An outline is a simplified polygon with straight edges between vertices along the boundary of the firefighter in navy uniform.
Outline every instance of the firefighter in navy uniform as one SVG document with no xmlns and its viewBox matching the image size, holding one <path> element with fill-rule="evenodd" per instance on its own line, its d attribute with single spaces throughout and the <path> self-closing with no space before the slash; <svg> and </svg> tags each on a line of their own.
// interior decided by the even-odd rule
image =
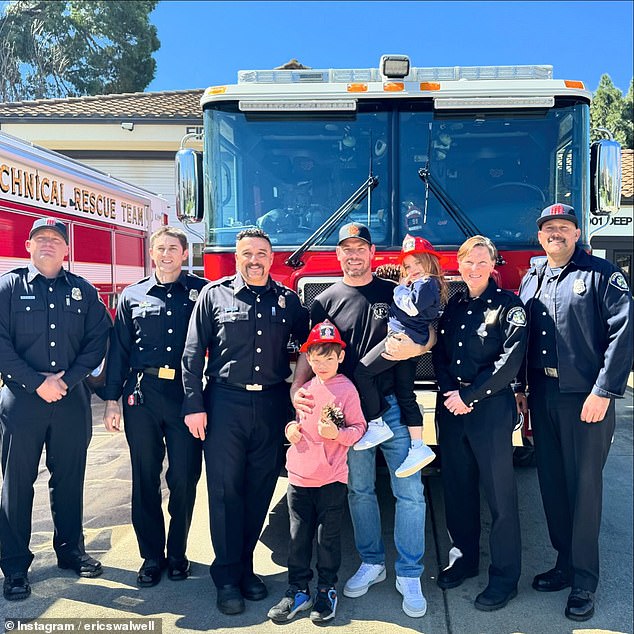
<svg viewBox="0 0 634 634">
<path fill-rule="evenodd" d="M 439 322 L 438 342 L 432 351 L 435 373 L 439 386 L 436 413 L 442 462 L 442 475 L 447 526 L 453 546 L 448 567 L 439 573 L 437 584 L 444 589 L 459 587 L 466 578 L 478 575 L 480 530 L 480 484 L 490 509 L 492 520 L 489 543 L 490 559 L 488 586 L 475 598 L 474 606 L 479 610 L 491 611 L 503 608 L 516 594 L 521 568 L 521 540 L 516 486 L 513 465 L 512 433 L 518 416 L 511 385 L 522 363 L 527 339 L 526 314 L 521 301 L 511 292 L 500 289 L 491 277 L 497 257 L 496 248 L 487 237 L 475 236 L 466 240 L 457 253 L 459 270 L 468 289 L 451 298 Z"/>
<path fill-rule="evenodd" d="M 267 596 L 267 588 L 253 570 L 253 553 L 263 525 L 279 472 L 283 455 L 283 431 L 288 420 L 290 404 L 288 378 L 291 373 L 287 345 L 289 341 L 305 341 L 309 332 L 307 312 L 294 292 L 274 281 L 269 275 L 274 256 L 268 235 L 260 229 L 245 229 L 236 236 L 236 275 L 214 282 L 203 290 L 190 322 L 183 358 L 183 380 L 185 388 L 185 422 L 194 436 L 203 440 L 209 501 L 211 535 L 215 556 L 209 570 L 217 589 L 217 607 L 224 614 L 238 614 L 244 610 L 244 599 L 261 600 Z M 203 370 L 208 382 L 203 390 Z M 209 361 L 205 370 L 205 353 Z"/>
<path fill-rule="evenodd" d="M 0 565 L 4 574 L 3 595 L 8 600 L 26 599 L 31 593 L 27 572 L 34 557 L 29 548 L 34 485 L 43 448 L 46 447 L 46 466 L 50 473 L 49 488 L 54 530 L 53 545 L 60 568 L 73 570 L 82 577 L 95 577 L 102 573 L 101 564 L 85 552 L 82 522 L 84 480 L 87 450 L 92 434 L 90 391 L 83 380 L 103 361 L 111 322 L 108 313 L 95 288 L 83 278 L 63 269 L 63 262 L 69 251 L 67 229 L 61 221 L 54 218 L 41 218 L 34 222 L 25 246 L 31 257 L 29 265 L 6 273 L 0 278 L 0 368 L 4 381 L 0 396 L 0 419 L 3 481 L 0 505 Z"/>
<path fill-rule="evenodd" d="M 190 575 L 190 565 L 186 555 L 187 540 L 202 463 L 202 444 L 188 432 L 182 418 L 183 390 L 180 364 L 189 320 L 199 293 L 209 281 L 182 271 L 182 266 L 188 255 L 186 234 L 179 229 L 164 225 L 150 237 L 150 255 L 155 265 L 155 274 L 125 288 L 119 301 L 108 354 L 106 385 L 100 394 L 106 401 L 104 424 L 108 431 L 121 431 L 121 413 L 118 400 L 122 396 L 125 433 L 130 450 L 132 469 L 132 519 L 143 563 L 137 575 L 137 585 L 150 588 L 160 582 L 163 570 L 167 567 L 170 580 L 184 580 Z M 166 477 L 169 493 L 168 511 L 170 515 L 169 531 L 166 539 L 160 480 L 166 450 L 168 458 Z"/>
<path fill-rule="evenodd" d="M 530 407 L 540 488 L 551 541 L 558 555 L 554 568 L 536 576 L 532 585 L 538 591 L 549 592 L 571 587 L 564 614 L 571 620 L 585 621 L 594 615 L 594 597 L 599 577 L 599 537 L 602 503 L 602 474 L 615 428 L 615 398 L 623 397 L 632 363 L 632 297 L 622 272 L 606 260 L 589 255 L 576 244 L 581 234 L 573 207 L 555 203 L 543 210 L 537 221 L 539 241 L 547 257 L 528 271 L 520 285 L 520 297 L 526 303 L 529 321 L 529 339 L 526 361 L 515 389 L 519 410 L 526 411 Z"/>
</svg>

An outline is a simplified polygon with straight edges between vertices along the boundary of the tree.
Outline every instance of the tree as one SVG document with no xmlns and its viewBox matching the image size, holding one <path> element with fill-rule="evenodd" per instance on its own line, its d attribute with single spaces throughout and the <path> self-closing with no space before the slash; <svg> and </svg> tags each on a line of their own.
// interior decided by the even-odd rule
<svg viewBox="0 0 634 634">
<path fill-rule="evenodd" d="M 618 142 L 625 148 L 632 148 L 632 82 L 627 96 L 623 97 L 622 92 L 615 87 L 609 75 L 604 73 L 601 78 L 590 107 L 591 121 L 592 128 L 604 128 L 610 131 Z"/>
<path fill-rule="evenodd" d="M 0 101 L 77 96 L 142 91 L 153 80 L 156 64 L 151 54 L 160 48 L 155 26 L 149 23 L 149 15 L 157 5 L 157 0 L 126 1 L 112 0 L 65 1 L 15 0 L 6 5 L 0 19 Z"/>
<path fill-rule="evenodd" d="M 627 95 L 625 97 L 624 117 L 625 133 L 626 136 L 624 148 L 634 149 L 634 80 L 632 78 Z"/>
</svg>

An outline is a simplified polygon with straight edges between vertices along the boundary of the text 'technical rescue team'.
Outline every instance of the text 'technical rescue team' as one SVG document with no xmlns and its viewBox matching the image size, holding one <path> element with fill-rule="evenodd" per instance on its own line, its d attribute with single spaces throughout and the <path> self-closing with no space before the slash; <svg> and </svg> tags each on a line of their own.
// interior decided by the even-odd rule
<svg viewBox="0 0 634 634">
<path fill-rule="evenodd" d="M 37 172 L 22 169 L 3 163 L 0 166 L 0 191 L 6 194 L 23 199 L 28 202 L 41 202 L 64 209 L 71 208 L 82 213 L 100 217 L 106 220 L 117 220 L 117 207 L 121 215 L 119 219 L 125 223 L 141 227 L 145 226 L 145 208 L 116 198 L 103 193 L 71 185 L 66 188 L 72 191 L 70 198 L 65 190 L 66 183 L 53 177 L 42 176 Z"/>
</svg>

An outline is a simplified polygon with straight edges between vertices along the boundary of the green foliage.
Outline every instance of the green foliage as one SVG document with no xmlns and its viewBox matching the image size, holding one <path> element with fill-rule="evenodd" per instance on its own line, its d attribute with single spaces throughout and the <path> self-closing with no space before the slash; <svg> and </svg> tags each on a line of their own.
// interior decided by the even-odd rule
<svg viewBox="0 0 634 634">
<path fill-rule="evenodd" d="M 624 99 L 625 103 L 624 108 L 624 117 L 625 139 L 624 147 L 631 149 L 634 149 L 634 78 L 630 83 L 628 92 Z"/>
<path fill-rule="evenodd" d="M 624 97 L 621 91 L 615 87 L 609 75 L 604 74 L 601 78 L 590 107 L 591 121 L 592 128 L 604 128 L 610 131 L 623 148 L 634 149 L 633 128 L 633 89 L 631 81 L 628 94 Z M 593 134 L 593 139 L 600 136 Z"/>
<path fill-rule="evenodd" d="M 116 0 L 61 1 L 15 0 L 5 6 L 4 12 L 0 17 L 0 101 L 76 96 L 143 91 L 154 77 L 156 63 L 151 54 L 160 48 L 155 26 L 149 23 L 149 15 L 157 5 L 157 0 L 124 1 Z"/>
</svg>

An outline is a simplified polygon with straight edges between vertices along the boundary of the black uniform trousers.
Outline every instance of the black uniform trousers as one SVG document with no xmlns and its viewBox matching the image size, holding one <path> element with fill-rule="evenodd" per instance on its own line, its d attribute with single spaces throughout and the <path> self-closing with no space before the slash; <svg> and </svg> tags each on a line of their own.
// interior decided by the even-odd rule
<svg viewBox="0 0 634 634">
<path fill-rule="evenodd" d="M 599 537 L 602 508 L 602 472 L 607 458 L 615 428 L 615 405 L 612 399 L 603 422 L 586 424 L 579 419 L 587 393 L 560 393 L 557 379 L 546 377 L 539 371 L 529 370 L 529 401 L 539 482 L 551 542 L 558 554 L 556 567 L 570 574 L 573 587 L 594 592 L 598 584 L 599 574 Z"/>
<path fill-rule="evenodd" d="M 354 379 L 359 392 L 363 411 L 367 420 L 375 419 L 387 412 L 390 406 L 382 395 L 380 387 L 377 383 L 376 376 L 393 368 L 394 384 L 394 391 L 401 413 L 401 422 L 409 427 L 422 427 L 423 423 L 422 414 L 416 398 L 414 387 L 417 365 L 420 357 L 397 361 L 386 359 L 381 355 L 385 350 L 385 342 L 381 342 L 365 355 L 355 368 Z"/>
<path fill-rule="evenodd" d="M 0 391 L 0 422 L 2 433 L 2 452 L 1 457 L 3 480 L 0 504 L 0 565 L 5 575 L 27 571 L 33 559 L 29 546 L 30 541 L 34 488 L 43 448 L 46 447 L 46 466 L 50 474 L 49 485 L 50 502 L 54 527 L 53 546 L 59 558 L 85 553 L 82 524 L 83 506 L 83 490 L 87 450 L 92 434 L 92 422 L 89 391 L 83 382 L 75 386 L 65 397 L 54 403 L 47 403 L 35 393 L 30 393 L 11 381 Z"/>
<path fill-rule="evenodd" d="M 480 519 L 480 483 L 491 513 L 489 585 L 506 593 L 516 589 L 521 570 L 521 540 L 516 486 L 513 463 L 512 435 L 516 418 L 516 406 L 514 397 L 510 388 L 476 403 L 471 413 L 455 416 L 442 405 L 442 396 L 438 397 L 437 416 L 442 464 L 442 477 L 447 525 L 453 545 L 460 549 L 467 568 L 477 568 L 479 563 Z"/>
<path fill-rule="evenodd" d="M 203 443 L 208 491 L 211 535 L 215 558 L 210 567 L 211 576 L 216 586 L 231 584 L 236 585 L 253 574 L 253 553 L 263 526 L 281 467 L 283 454 L 283 430 L 289 419 L 290 400 L 288 383 L 283 382 L 269 389 L 261 391 L 249 391 L 224 384 L 211 382 L 204 391 L 205 405 L 208 416 L 206 437 Z"/>
<path fill-rule="evenodd" d="M 316 568 L 318 575 L 317 589 L 334 587 L 337 581 L 337 575 L 341 562 L 341 526 L 344 508 L 347 497 L 347 485 L 340 482 L 334 482 L 318 487 L 302 487 L 289 484 L 287 494 L 290 523 L 290 539 L 288 561 L 288 569 L 289 585 L 305 590 L 313 576 L 311 565 L 314 538 L 316 534 L 317 550 Z"/>
<path fill-rule="evenodd" d="M 144 404 L 131 406 L 126 402 L 136 383 L 136 372 L 126 382 L 123 397 L 124 428 L 130 451 L 132 470 L 132 521 L 142 558 L 163 559 L 167 544 L 167 556 L 179 559 L 185 557 L 188 535 L 192 519 L 197 484 L 200 477 L 202 464 L 202 443 L 189 432 L 182 415 L 183 390 L 179 375 L 172 382 L 145 374 L 141 383 Z M 166 543 L 164 518 L 162 508 L 161 475 L 166 449 L 168 458 L 166 480 L 169 491 L 168 511 L 170 516 L 169 529 Z"/>
</svg>

